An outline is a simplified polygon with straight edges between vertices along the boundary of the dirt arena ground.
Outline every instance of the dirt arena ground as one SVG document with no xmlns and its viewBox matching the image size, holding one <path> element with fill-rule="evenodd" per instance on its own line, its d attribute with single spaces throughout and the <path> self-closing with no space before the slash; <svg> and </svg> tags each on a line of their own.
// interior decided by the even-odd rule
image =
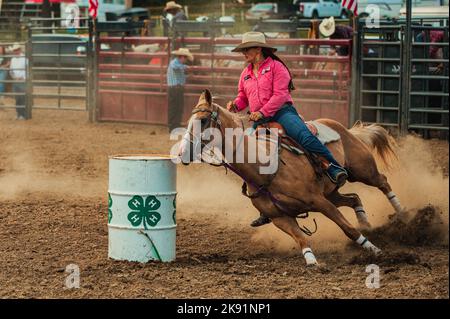
<svg viewBox="0 0 450 319">
<path fill-rule="evenodd" d="M 248 225 L 258 214 L 249 201 L 240 194 L 240 180 L 223 170 L 202 164 L 178 167 L 177 260 L 172 263 L 152 263 L 141 264 L 108 260 L 107 196 L 108 180 L 108 155 L 124 153 L 167 153 L 172 144 L 165 128 L 153 126 L 109 123 L 89 124 L 85 113 L 64 111 L 35 111 L 31 121 L 15 121 L 14 110 L 0 110 L 0 297 L 39 298 L 325 298 L 449 298 L 448 205 L 448 142 L 408 137 L 399 141 L 399 156 L 404 164 L 396 166 L 387 176 L 405 206 L 413 213 L 423 208 L 434 213 L 425 228 L 404 227 L 405 232 L 373 233 L 369 238 L 386 252 L 383 258 L 373 260 L 352 244 L 333 223 L 314 213 L 301 224 L 312 226 L 312 217 L 316 218 L 319 230 L 311 237 L 312 247 L 322 267 L 315 269 L 306 268 L 302 257 L 291 238 L 269 225 L 255 229 Z M 359 192 L 374 227 L 386 224 L 393 210 L 379 190 L 356 184 L 345 186 L 346 190 Z M 66 267 L 69 263 L 80 266 L 81 288 L 65 289 Z M 366 288 L 366 267 L 370 262 L 380 266 L 380 289 Z M 353 224 L 356 219 L 351 209 L 342 210 Z"/>
</svg>

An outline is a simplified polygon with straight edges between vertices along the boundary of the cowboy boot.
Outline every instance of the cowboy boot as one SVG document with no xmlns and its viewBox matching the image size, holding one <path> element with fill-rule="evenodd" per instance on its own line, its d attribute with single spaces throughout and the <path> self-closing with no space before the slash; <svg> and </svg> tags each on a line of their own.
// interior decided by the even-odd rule
<svg viewBox="0 0 450 319">
<path fill-rule="evenodd" d="M 253 227 L 258 227 L 267 224 L 271 222 L 271 219 L 261 214 L 259 217 L 250 224 Z"/>
<path fill-rule="evenodd" d="M 348 177 L 348 174 L 346 170 L 342 167 L 332 163 L 331 162 L 326 172 L 327 175 L 333 183 L 338 185 L 338 187 L 340 187 L 344 185 Z"/>
</svg>

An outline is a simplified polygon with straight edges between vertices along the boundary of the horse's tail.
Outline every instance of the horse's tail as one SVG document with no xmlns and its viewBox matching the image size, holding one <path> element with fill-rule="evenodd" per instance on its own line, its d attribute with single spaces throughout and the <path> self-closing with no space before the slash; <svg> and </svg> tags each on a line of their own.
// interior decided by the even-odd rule
<svg viewBox="0 0 450 319">
<path fill-rule="evenodd" d="M 398 159 L 395 149 L 397 145 L 394 139 L 382 126 L 375 124 L 365 125 L 361 122 L 357 121 L 353 127 L 349 131 L 360 140 L 367 146 L 372 150 L 376 150 L 377 153 L 381 158 L 386 167 L 392 167 L 393 162 Z"/>
</svg>

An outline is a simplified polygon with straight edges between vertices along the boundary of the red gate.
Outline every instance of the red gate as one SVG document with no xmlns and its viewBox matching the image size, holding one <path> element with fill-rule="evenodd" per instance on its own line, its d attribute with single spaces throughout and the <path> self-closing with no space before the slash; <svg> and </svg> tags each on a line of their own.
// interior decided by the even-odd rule
<svg viewBox="0 0 450 319">
<path fill-rule="evenodd" d="M 155 124 L 167 124 L 167 99 L 166 70 L 170 55 L 169 38 L 141 37 L 100 37 L 99 45 L 108 46 L 107 50 L 98 50 L 98 120 L 106 120 L 140 122 Z M 292 92 L 294 103 L 300 113 L 307 119 L 324 117 L 336 119 L 345 126 L 349 125 L 349 97 L 351 56 L 329 56 L 326 50 L 332 46 L 346 46 L 351 53 L 351 40 L 272 39 L 267 41 L 279 49 L 277 53 L 290 68 L 297 89 Z M 241 54 L 231 53 L 231 49 L 242 41 L 236 38 L 197 38 L 193 37 L 182 39 L 182 46 L 189 47 L 195 58 L 194 65 L 189 67 L 185 98 L 184 120 L 189 118 L 191 109 L 195 105 L 202 90 L 208 87 L 216 97 L 219 104 L 224 105 L 236 96 L 239 76 L 245 66 Z M 138 52 L 146 50 L 152 52 Z"/>
</svg>

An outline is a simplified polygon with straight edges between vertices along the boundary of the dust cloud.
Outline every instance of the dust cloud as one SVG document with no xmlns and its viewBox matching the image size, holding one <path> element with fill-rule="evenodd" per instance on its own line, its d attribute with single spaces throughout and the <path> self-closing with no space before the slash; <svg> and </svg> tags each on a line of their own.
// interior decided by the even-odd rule
<svg viewBox="0 0 450 319">
<path fill-rule="evenodd" d="M 0 177 L 0 200 L 12 200 L 26 196 L 35 196 L 39 194 L 43 194 L 50 195 L 54 194 L 59 195 L 89 197 L 104 197 L 107 191 L 107 186 L 102 180 L 84 179 L 80 176 L 66 175 L 61 175 L 57 176 L 45 174 L 37 164 L 33 160 L 33 154 L 23 151 L 9 157 L 9 166 Z"/>
<path fill-rule="evenodd" d="M 296 244 L 293 239 L 272 225 L 268 225 L 253 229 L 248 224 L 260 214 L 252 205 L 249 199 L 241 195 L 241 179 L 231 172 L 226 173 L 224 168 L 218 168 L 203 164 L 192 164 L 188 166 L 178 165 L 177 201 L 179 209 L 177 214 L 181 218 L 215 218 L 215 222 L 221 226 L 234 228 L 239 227 L 253 233 L 250 237 L 252 241 L 276 251 L 286 253 L 296 249 Z M 449 197 L 449 178 L 442 173 L 442 165 L 438 165 L 427 141 L 414 136 L 408 136 L 398 140 L 398 154 L 399 160 L 391 171 L 385 173 L 392 188 L 405 208 L 409 211 L 419 210 L 428 205 L 432 205 L 444 213 L 442 217 L 448 229 Z M 5 168 L 0 173 L 0 199 L 12 200 L 16 198 L 40 193 L 87 197 L 88 198 L 104 198 L 107 191 L 107 175 L 96 178 L 90 178 L 79 175 L 56 175 L 45 174 L 33 160 L 33 154 L 15 150 L 9 157 Z M 377 189 L 358 183 L 344 185 L 342 193 L 356 192 L 360 195 L 372 226 L 378 227 L 386 223 L 394 210 L 382 192 Z M 310 239 L 312 248 L 329 251 L 338 250 L 346 246 L 349 240 L 335 224 L 320 214 L 312 212 L 307 220 L 298 219 L 299 224 L 314 230 L 313 217 L 317 220 L 318 230 Z M 349 208 L 340 208 L 341 212 L 354 225 L 358 224 L 353 210 Z"/>
</svg>

